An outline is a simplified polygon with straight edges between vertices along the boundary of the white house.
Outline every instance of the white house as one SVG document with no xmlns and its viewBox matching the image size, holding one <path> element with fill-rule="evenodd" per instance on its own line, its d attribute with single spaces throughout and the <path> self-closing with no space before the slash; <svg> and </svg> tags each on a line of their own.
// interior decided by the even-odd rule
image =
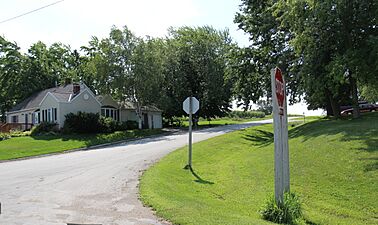
<svg viewBox="0 0 378 225">
<path fill-rule="evenodd" d="M 53 122 L 57 123 L 60 128 L 63 127 L 66 115 L 70 113 L 76 113 L 80 111 L 90 113 L 99 113 L 101 116 L 110 117 L 117 121 L 125 122 L 129 120 L 138 121 L 138 120 L 135 108 L 132 103 L 127 102 L 123 103 L 119 103 L 115 101 L 109 96 L 95 96 L 94 93 L 83 83 L 78 84 L 69 84 L 44 90 L 34 94 L 20 103 L 18 104 L 6 113 L 7 123 L 12 124 L 23 124 L 25 129 L 44 121 Z M 142 107 L 143 128 L 148 128 L 153 129 L 158 128 L 162 128 L 162 111 L 155 107 L 151 106 Z"/>
</svg>

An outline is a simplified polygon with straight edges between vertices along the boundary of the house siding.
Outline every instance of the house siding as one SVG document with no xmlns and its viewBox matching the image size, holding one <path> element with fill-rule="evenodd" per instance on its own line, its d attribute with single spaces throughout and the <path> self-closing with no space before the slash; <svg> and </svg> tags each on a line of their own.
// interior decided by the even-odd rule
<svg viewBox="0 0 378 225">
<path fill-rule="evenodd" d="M 65 115 L 69 114 L 70 113 L 75 113 L 75 114 L 80 111 L 82 112 L 91 113 L 100 113 L 101 107 L 95 98 L 86 90 L 82 92 L 68 103 L 64 103 L 64 102 L 60 103 L 59 126 L 59 127 L 63 127 L 65 119 Z M 85 94 L 87 94 L 89 98 L 86 101 L 84 98 Z"/>
<path fill-rule="evenodd" d="M 59 120 L 60 110 L 60 105 L 58 101 L 50 94 L 47 94 L 45 98 L 44 98 L 40 104 L 40 114 L 41 122 L 43 121 L 42 118 L 43 118 L 42 115 L 43 110 L 47 110 L 55 108 L 57 109 L 57 119 L 49 122 L 54 122 L 60 124 L 60 118 Z M 51 110 L 51 113 L 53 113 L 53 110 Z M 46 119 L 45 120 L 46 122 Z"/>
<path fill-rule="evenodd" d="M 26 121 L 25 115 L 27 115 L 28 124 L 34 123 L 32 121 L 32 112 L 33 114 L 34 110 L 25 110 L 27 111 L 9 112 L 7 114 L 7 120 L 6 118 L 7 123 L 13 123 L 12 121 L 12 117 L 14 116 L 18 116 L 18 123 L 20 123 L 24 124 Z"/>
<path fill-rule="evenodd" d="M 136 114 L 135 110 L 131 109 L 122 109 L 121 111 L 121 115 L 120 117 L 122 122 L 124 122 L 130 120 L 134 121 L 138 121 L 138 118 Z"/>
<path fill-rule="evenodd" d="M 13 115 L 18 117 L 16 123 L 21 124 L 34 124 L 38 123 L 38 119 L 35 112 L 37 109 L 39 113 L 39 119 L 42 123 L 43 120 L 57 123 L 61 129 L 64 126 L 65 116 L 70 113 L 84 112 L 89 113 L 97 113 L 101 114 L 102 105 L 105 108 L 114 108 L 119 110 L 119 118 L 117 113 L 116 119 L 124 122 L 129 120 L 138 122 L 139 119 L 134 108 L 120 109 L 120 105 L 110 96 L 96 97 L 84 84 L 80 86 L 81 92 L 75 97 L 71 99 L 70 95 L 71 91 L 62 87 L 51 89 L 52 93 L 49 89 L 43 91 L 43 95 L 39 93 L 38 98 L 31 98 L 33 102 L 33 106 L 25 110 L 20 107 L 15 107 L 18 111 L 6 112 L 6 119 L 7 123 L 13 123 L 12 119 Z M 147 118 L 143 115 L 142 120 L 148 119 L 146 128 L 162 128 L 162 116 L 161 111 L 155 111 L 144 111 L 142 113 L 147 115 Z M 60 92 L 55 92 L 59 89 Z M 88 98 L 83 97 L 88 95 Z"/>
<path fill-rule="evenodd" d="M 150 128 L 159 129 L 163 128 L 162 127 L 162 117 L 161 112 L 154 112 L 149 114 L 153 116 L 153 126 L 152 128 L 152 124 L 150 121 Z"/>
</svg>

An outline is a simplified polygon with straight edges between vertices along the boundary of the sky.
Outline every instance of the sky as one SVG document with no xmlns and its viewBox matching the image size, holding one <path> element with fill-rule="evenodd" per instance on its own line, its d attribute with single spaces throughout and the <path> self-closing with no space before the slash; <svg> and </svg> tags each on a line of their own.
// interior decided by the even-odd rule
<svg viewBox="0 0 378 225">
<path fill-rule="evenodd" d="M 6 20 L 38 8 L 57 2 L 58 3 L 29 14 L 0 24 L 0 35 L 4 36 L 7 40 L 16 42 L 24 53 L 34 43 L 41 41 L 48 45 L 57 42 L 70 45 L 74 49 L 78 49 L 89 42 L 92 36 L 100 38 L 107 37 L 112 26 L 122 27 L 126 25 L 133 32 L 139 36 L 164 37 L 169 27 L 210 25 L 217 29 L 228 29 L 233 40 L 241 46 L 245 47 L 249 45 L 248 36 L 232 22 L 242 0 L 101 0 L 62 0 L 19 0 L 0 0 L 0 21 Z M 314 112 L 306 110 L 305 103 L 289 107 L 289 113 L 312 115 L 320 114 L 321 111 Z"/>
</svg>

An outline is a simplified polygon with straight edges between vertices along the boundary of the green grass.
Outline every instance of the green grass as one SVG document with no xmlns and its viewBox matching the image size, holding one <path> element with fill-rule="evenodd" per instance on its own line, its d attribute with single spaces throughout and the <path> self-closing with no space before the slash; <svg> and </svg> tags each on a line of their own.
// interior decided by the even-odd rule
<svg viewBox="0 0 378 225">
<path fill-rule="evenodd" d="M 198 123 L 199 127 L 203 127 L 204 128 L 214 126 L 229 125 L 234 124 L 238 124 L 246 122 L 264 120 L 273 118 L 271 117 L 273 116 L 269 115 L 262 118 L 251 118 L 247 119 L 237 118 L 233 118 L 225 117 L 213 119 L 211 121 L 201 118 L 200 119 Z M 184 120 L 182 125 L 183 127 L 187 127 L 189 124 L 188 120 Z"/>
<path fill-rule="evenodd" d="M 187 148 L 182 148 L 170 154 L 144 173 L 141 180 L 140 187 L 141 199 L 145 204 L 153 207 L 159 216 L 178 224 L 272 224 L 261 219 L 259 211 L 274 190 L 273 147 L 273 140 L 272 125 L 265 125 L 231 133 L 194 144 L 193 149 L 193 160 L 194 174 L 183 168 L 187 160 Z M 291 178 L 291 190 L 299 195 L 303 203 L 304 220 L 299 223 L 306 224 L 378 224 L 378 113 L 370 113 L 357 120 L 331 120 L 323 119 L 290 128 L 289 135 Z"/>
<path fill-rule="evenodd" d="M 161 130 L 155 129 L 157 130 L 140 130 L 120 131 L 108 134 L 68 135 L 33 136 L 15 137 L 0 142 L 0 160 L 6 160 L 26 157 L 58 152 L 97 145 L 100 144 L 108 143 L 153 135 L 161 133 L 163 132 Z"/>
</svg>

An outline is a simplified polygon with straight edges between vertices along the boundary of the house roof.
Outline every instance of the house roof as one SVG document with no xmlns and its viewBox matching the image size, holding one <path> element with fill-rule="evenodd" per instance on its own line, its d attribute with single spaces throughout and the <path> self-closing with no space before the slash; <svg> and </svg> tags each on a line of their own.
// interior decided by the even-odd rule
<svg viewBox="0 0 378 225">
<path fill-rule="evenodd" d="M 109 106 L 107 105 L 113 106 L 113 104 L 106 104 L 109 103 L 109 98 L 120 108 L 132 110 L 135 110 L 136 108 L 135 104 L 130 101 L 124 101 L 120 103 L 115 102 L 112 98 L 112 97 L 108 95 L 102 96 L 104 95 L 100 95 L 96 96 L 97 100 L 101 102 L 103 106 Z M 155 106 L 151 105 L 147 105 L 149 106 L 142 106 L 142 111 L 158 112 L 162 112 L 162 110 L 161 110 Z"/>
<path fill-rule="evenodd" d="M 32 95 L 15 106 L 7 112 L 12 112 L 24 110 L 35 109 L 39 108 L 40 103 L 42 102 L 45 96 L 49 93 L 53 95 L 59 102 L 68 102 L 76 96 L 73 93 L 73 84 L 69 84 L 67 85 L 50 88 L 36 93 Z M 135 105 L 131 102 L 126 102 L 118 103 L 114 102 L 120 107 L 127 109 L 135 110 L 136 109 Z M 162 112 L 156 106 L 149 105 L 142 107 L 142 111 Z M 100 95 L 95 97 L 101 105 L 106 105 L 104 101 L 106 97 Z M 80 92 L 83 92 L 86 88 L 86 86 L 80 83 Z"/>
<path fill-rule="evenodd" d="M 51 93 L 59 102 L 68 102 L 70 98 L 70 97 L 73 93 L 73 84 L 69 84 L 63 86 L 55 87 L 43 90 L 39 92 L 35 93 L 12 108 L 12 109 L 8 111 L 11 112 L 30 109 L 39 107 L 39 105 L 46 95 L 47 93 Z"/>
<path fill-rule="evenodd" d="M 142 111 L 160 112 L 162 112 L 162 110 L 158 108 L 157 107 L 152 105 L 147 105 L 149 106 L 142 106 Z M 131 109 L 135 110 L 136 108 L 135 104 L 131 102 L 123 102 L 120 104 L 122 108 L 127 109 Z"/>
</svg>

